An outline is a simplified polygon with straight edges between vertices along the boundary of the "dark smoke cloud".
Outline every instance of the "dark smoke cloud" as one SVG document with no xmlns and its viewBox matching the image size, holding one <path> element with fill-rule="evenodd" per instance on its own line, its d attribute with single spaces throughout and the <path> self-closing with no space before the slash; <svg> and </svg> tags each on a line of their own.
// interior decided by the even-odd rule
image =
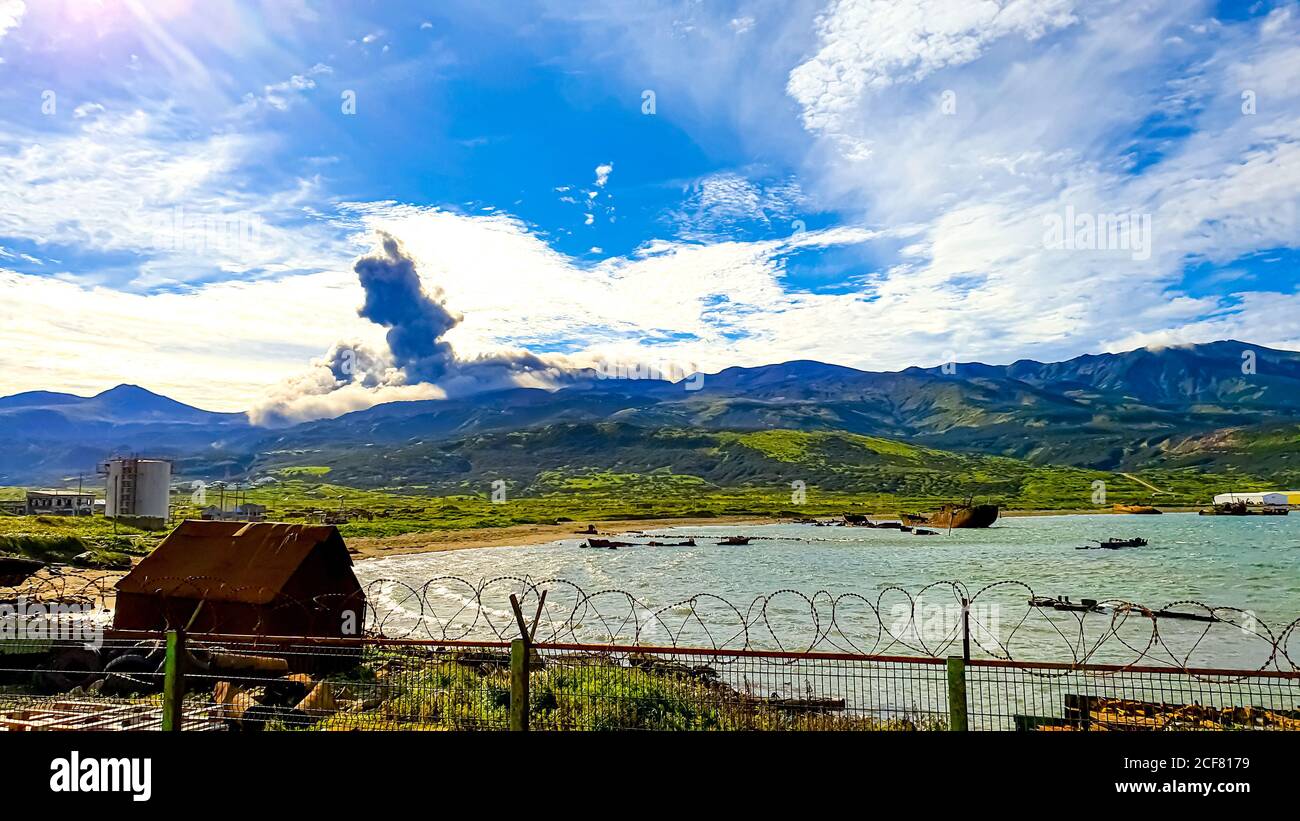
<svg viewBox="0 0 1300 821">
<path fill-rule="evenodd" d="M 358 259 L 353 266 L 366 297 L 358 315 L 387 329 L 387 351 L 374 351 L 357 342 L 337 342 L 323 357 L 313 361 L 311 370 L 278 385 L 249 415 L 255 424 L 278 425 L 337 415 L 387 401 L 460 396 L 512 386 L 555 387 L 590 377 L 591 372 L 576 370 L 559 358 L 545 358 L 526 351 L 504 351 L 462 359 L 443 337 L 462 320 L 444 305 L 442 292 L 425 290 L 414 260 L 395 237 L 381 232 L 379 249 Z"/>
<path fill-rule="evenodd" d="M 523 372 L 543 372 L 552 377 L 559 377 L 565 368 L 526 351 L 499 352 L 466 359 L 458 358 L 443 336 L 461 322 L 462 317 L 447 308 L 440 291 L 430 294 L 424 287 L 412 258 L 396 238 L 380 232 L 381 250 L 356 260 L 354 269 L 365 292 L 365 302 L 358 312 L 360 316 L 389 329 L 386 337 L 394 366 L 402 372 L 408 384 L 439 384 L 450 391 L 459 387 L 461 392 L 479 385 L 497 387 Z"/>
<path fill-rule="evenodd" d="M 425 291 L 414 262 L 395 237 L 381 233 L 381 251 L 357 259 L 354 269 L 365 292 L 365 303 L 359 311 L 360 316 L 389 329 L 386 337 L 395 365 L 404 372 L 409 381 L 436 383 L 455 368 L 455 355 L 450 344 L 441 338 L 462 320 Z"/>
</svg>

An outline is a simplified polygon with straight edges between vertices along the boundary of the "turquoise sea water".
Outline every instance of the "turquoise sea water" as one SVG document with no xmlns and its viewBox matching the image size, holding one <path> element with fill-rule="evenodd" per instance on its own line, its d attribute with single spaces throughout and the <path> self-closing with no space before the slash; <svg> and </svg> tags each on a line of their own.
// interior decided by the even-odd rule
<svg viewBox="0 0 1300 821">
<path fill-rule="evenodd" d="M 540 546 L 477 549 L 366 560 L 357 567 L 362 580 L 396 579 L 404 585 L 374 600 L 397 623 L 420 611 L 476 635 L 507 627 L 508 593 L 520 588 L 517 582 L 499 582 L 478 598 L 466 587 L 447 581 L 419 590 L 432 577 L 454 575 L 472 583 L 501 576 L 567 580 L 586 592 L 627 591 L 600 594 L 580 613 L 570 610 L 578 597 L 564 583 L 550 582 L 549 622 L 570 621 L 589 638 L 638 636 L 642 641 L 767 646 L 803 649 L 815 641 L 820 648 L 943 655 L 953 650 L 961 613 L 951 587 L 931 587 L 918 603 L 890 587 L 917 593 L 932 582 L 959 580 L 971 594 L 1004 579 L 1024 584 L 998 586 L 974 598 L 975 637 L 993 654 L 1040 661 L 1130 661 L 1138 655 L 1157 663 L 1291 668 L 1289 661 L 1268 661 L 1278 641 L 1300 663 L 1300 629 L 1286 630 L 1300 615 L 1300 512 L 1284 517 L 1073 515 L 1002 518 L 992 528 L 921 537 L 889 530 L 782 525 L 645 528 L 672 538 L 741 534 L 758 537 L 746 547 L 719 546 L 706 537 L 695 547 L 630 547 L 617 550 L 585 550 L 580 537 Z M 1037 595 L 1138 603 L 1154 610 L 1185 601 L 1244 611 L 1216 611 L 1231 623 L 1210 624 L 1161 618 L 1154 643 L 1151 618 L 1109 610 L 1083 615 L 1028 607 L 1029 590 Z M 1148 538 L 1149 547 L 1117 550 L 1076 550 L 1089 541 L 1115 536 Z M 717 595 L 741 612 L 709 597 L 693 608 L 659 609 L 701 593 Z M 1180 604 L 1178 611 L 1208 613 L 1192 604 Z M 750 611 L 756 598 L 767 610 Z"/>
</svg>

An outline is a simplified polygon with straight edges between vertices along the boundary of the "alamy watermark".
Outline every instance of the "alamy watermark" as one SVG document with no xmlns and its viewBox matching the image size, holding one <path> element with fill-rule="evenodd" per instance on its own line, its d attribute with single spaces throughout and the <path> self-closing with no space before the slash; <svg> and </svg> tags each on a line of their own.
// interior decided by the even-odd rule
<svg viewBox="0 0 1300 821">
<path fill-rule="evenodd" d="M 950 602 L 929 604 L 919 596 L 910 604 L 899 603 L 891 607 L 888 631 L 894 639 L 905 642 L 918 641 L 932 645 L 961 640 L 969 627 L 972 642 L 991 644 L 1000 644 L 1001 609 L 998 604 L 962 604 Z"/>
<path fill-rule="evenodd" d="M 599 362 L 593 367 L 599 379 L 654 380 L 680 383 L 685 391 L 697 391 L 703 387 L 704 374 L 695 369 L 693 363 L 690 370 L 676 363 L 665 361 L 659 362 Z"/>
<path fill-rule="evenodd" d="M 175 206 L 169 212 L 155 217 L 152 222 L 154 247 L 161 250 L 192 251 L 246 252 L 260 247 L 265 233 L 265 224 L 259 215 L 247 213 L 189 211 L 183 206 Z"/>
<path fill-rule="evenodd" d="M 88 649 L 100 648 L 103 644 L 104 628 L 95 617 L 99 611 L 92 604 L 72 602 L 49 602 L 35 601 L 20 595 L 16 600 L 0 602 L 0 641 L 31 642 L 76 642 Z"/>
<path fill-rule="evenodd" d="M 50 764 L 51 775 L 49 785 L 51 791 L 57 793 L 125 793 L 131 795 L 134 802 L 145 802 L 150 800 L 152 793 L 152 758 L 109 758 L 82 757 L 79 751 L 73 750 L 65 757 L 55 757 Z"/>
<path fill-rule="evenodd" d="M 1091 500 L 1094 505 L 1104 506 L 1107 502 L 1107 483 L 1103 480 L 1098 479 L 1093 481 L 1091 484 L 1092 491 Z"/>
<path fill-rule="evenodd" d="M 1152 250 L 1152 215 L 1148 213 L 1077 213 L 1072 205 L 1066 207 L 1064 214 L 1048 214 L 1042 219 L 1046 230 L 1043 236 L 1044 247 L 1054 250 L 1127 251 L 1134 261 L 1144 261 L 1150 258 Z"/>
</svg>

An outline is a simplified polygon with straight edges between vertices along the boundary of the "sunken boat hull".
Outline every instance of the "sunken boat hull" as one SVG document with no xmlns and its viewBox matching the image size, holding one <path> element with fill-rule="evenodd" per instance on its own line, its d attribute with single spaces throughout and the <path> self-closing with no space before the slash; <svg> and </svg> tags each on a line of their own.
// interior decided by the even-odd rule
<svg viewBox="0 0 1300 821">
<path fill-rule="evenodd" d="M 1134 505 L 1116 504 L 1112 507 L 1115 513 L 1126 514 L 1153 515 L 1158 515 L 1162 513 L 1159 509 L 1153 506 L 1143 505 Z"/>
<path fill-rule="evenodd" d="M 998 505 L 992 504 L 970 505 L 945 504 L 937 511 L 924 515 L 904 515 L 904 520 L 916 524 L 924 524 L 942 529 L 963 528 L 987 528 L 996 522 L 999 517 L 1000 509 Z"/>
</svg>

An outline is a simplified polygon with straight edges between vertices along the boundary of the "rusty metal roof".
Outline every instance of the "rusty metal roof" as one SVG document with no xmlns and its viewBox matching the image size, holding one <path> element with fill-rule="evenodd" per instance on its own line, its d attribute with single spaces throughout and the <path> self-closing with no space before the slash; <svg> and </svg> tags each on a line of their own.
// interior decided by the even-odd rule
<svg viewBox="0 0 1300 821">
<path fill-rule="evenodd" d="M 342 538 L 334 526 L 277 523 L 185 520 L 115 586 L 119 592 L 255 604 L 266 604 L 274 600 L 301 564 L 316 547 L 333 542 L 351 565 Z"/>
</svg>

